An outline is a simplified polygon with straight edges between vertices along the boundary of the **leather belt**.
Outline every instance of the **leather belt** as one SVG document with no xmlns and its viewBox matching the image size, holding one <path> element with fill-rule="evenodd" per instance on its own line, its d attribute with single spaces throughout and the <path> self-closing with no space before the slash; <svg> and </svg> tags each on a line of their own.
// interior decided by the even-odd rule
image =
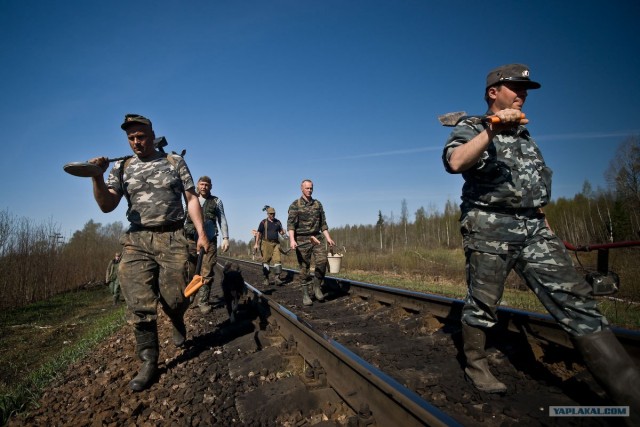
<svg viewBox="0 0 640 427">
<path fill-rule="evenodd" d="M 174 223 L 165 224 L 157 226 L 148 227 L 144 226 L 134 226 L 134 231 L 140 231 L 163 232 L 171 232 L 179 230 L 183 228 L 184 224 L 181 222 L 172 222 Z"/>
<path fill-rule="evenodd" d="M 477 206 L 473 208 L 483 211 L 508 215 L 518 215 L 522 216 L 533 217 L 541 213 L 540 212 L 539 208 L 521 208 L 499 207 Z"/>
</svg>

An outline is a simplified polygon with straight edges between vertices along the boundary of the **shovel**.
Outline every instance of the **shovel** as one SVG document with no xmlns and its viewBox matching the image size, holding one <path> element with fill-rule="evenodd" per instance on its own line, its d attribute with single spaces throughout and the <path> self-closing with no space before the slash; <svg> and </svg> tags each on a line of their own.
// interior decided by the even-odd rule
<svg viewBox="0 0 640 427">
<path fill-rule="evenodd" d="M 93 177 L 98 176 L 103 174 L 103 171 L 101 167 L 95 164 L 88 162 L 70 162 L 63 166 L 64 171 L 72 175 L 80 177 Z M 108 158 L 107 162 L 111 163 L 112 162 L 127 159 L 133 156 L 126 156 L 115 158 Z"/>
<path fill-rule="evenodd" d="M 201 271 L 203 257 L 205 249 L 201 248 L 198 255 L 196 270 L 194 275 L 191 281 L 188 285 L 184 291 L 184 296 L 188 298 L 192 295 L 204 284 L 204 278 L 200 275 Z"/>
<path fill-rule="evenodd" d="M 64 171 L 72 175 L 80 177 L 94 177 L 104 174 L 102 168 L 95 164 L 88 162 L 69 162 L 62 167 Z M 167 139 L 163 136 L 158 138 L 154 139 L 154 146 L 159 149 L 161 149 L 168 144 Z M 124 160 L 134 156 L 130 155 L 114 158 L 108 158 L 106 162 L 110 163 L 115 161 Z"/>
<path fill-rule="evenodd" d="M 460 111 L 456 112 L 452 112 L 448 113 L 438 116 L 438 119 L 443 126 L 453 127 L 457 125 L 461 120 L 466 119 L 471 119 L 475 124 L 483 123 L 481 122 L 495 124 L 500 122 L 500 118 L 496 116 L 492 115 L 488 116 L 468 116 L 465 111 Z M 522 124 L 529 123 L 523 112 L 520 119 Z"/>
</svg>

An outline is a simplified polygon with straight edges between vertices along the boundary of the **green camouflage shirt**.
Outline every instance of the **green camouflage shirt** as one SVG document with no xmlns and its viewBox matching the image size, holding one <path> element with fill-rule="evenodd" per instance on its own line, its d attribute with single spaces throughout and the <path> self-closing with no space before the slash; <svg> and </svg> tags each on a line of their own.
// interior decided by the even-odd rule
<svg viewBox="0 0 640 427">
<path fill-rule="evenodd" d="M 120 260 L 116 261 L 117 260 L 113 259 L 109 261 L 108 267 L 106 273 L 106 282 L 109 283 L 116 280 L 117 279 L 119 264 Z"/>
<path fill-rule="evenodd" d="M 290 205 L 288 212 L 287 229 L 294 230 L 297 236 L 306 236 L 317 235 L 328 228 L 324 211 L 322 204 L 317 199 L 311 199 L 308 203 L 304 198 L 300 197 Z"/>
<path fill-rule="evenodd" d="M 537 208 L 547 205 L 551 196 L 551 169 L 547 167 L 540 151 L 524 125 L 517 128 L 499 133 L 493 139 L 477 164 L 462 173 L 465 182 L 462 191 L 463 206 L 490 207 L 498 209 L 525 208 Z M 448 160 L 454 148 L 466 143 L 484 130 L 484 126 L 468 119 L 462 121 L 454 128 L 445 145 L 442 158 L 446 170 L 452 174 Z"/>
<path fill-rule="evenodd" d="M 120 171 L 126 160 L 116 162 L 109 175 L 107 182 L 107 186 L 123 196 L 128 196 L 129 206 L 126 214 L 127 218 L 132 225 L 147 227 L 152 227 L 184 221 L 185 215 L 182 202 L 185 191 L 194 188 L 192 176 L 184 160 L 181 156 L 159 152 L 150 159 L 141 161 L 136 155 L 129 159 L 122 175 Z M 168 160 L 167 156 L 173 156 L 176 167 Z M 121 175 L 124 182 L 121 182 Z"/>
</svg>

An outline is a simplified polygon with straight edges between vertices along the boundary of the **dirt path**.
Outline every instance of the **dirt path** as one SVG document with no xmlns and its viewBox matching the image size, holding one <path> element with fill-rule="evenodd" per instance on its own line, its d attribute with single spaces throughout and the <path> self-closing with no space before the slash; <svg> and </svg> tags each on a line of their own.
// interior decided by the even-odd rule
<svg viewBox="0 0 640 427">
<path fill-rule="evenodd" d="M 349 414 L 336 397 L 307 391 L 299 378 L 295 361 L 283 360 L 274 346 L 271 350 L 257 340 L 258 320 L 247 303 L 235 324 L 230 324 L 220 294 L 214 293 L 221 288 L 217 283 L 210 299 L 215 305 L 211 313 L 203 314 L 196 308 L 189 309 L 185 317 L 189 329 L 185 348 L 175 348 L 171 340 L 171 325 L 163 313 L 159 320 L 160 356 L 160 376 L 150 389 L 134 394 L 127 385 L 141 365 L 134 353 L 135 344 L 131 327 L 125 326 L 114 333 L 85 358 L 72 366 L 47 388 L 38 403 L 39 407 L 9 420 L 8 426 L 50 425 L 55 426 L 117 426 L 128 425 L 231 426 L 235 425 L 262 426 L 315 424 L 329 418 L 323 412 L 344 425 Z"/>
</svg>

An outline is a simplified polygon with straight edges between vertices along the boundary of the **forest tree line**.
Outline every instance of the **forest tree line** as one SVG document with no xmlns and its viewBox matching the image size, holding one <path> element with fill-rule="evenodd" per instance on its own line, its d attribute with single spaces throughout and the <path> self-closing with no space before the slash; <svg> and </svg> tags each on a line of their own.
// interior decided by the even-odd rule
<svg viewBox="0 0 640 427">
<path fill-rule="evenodd" d="M 582 191 L 571 199 L 561 198 L 552 201 L 544 208 L 544 212 L 553 231 L 562 239 L 574 245 L 640 240 L 640 136 L 631 136 L 620 145 L 605 174 L 609 188 L 594 190 L 588 180 L 583 183 Z M 405 199 L 400 205 L 400 213 L 397 217 L 392 213 L 386 216 L 379 210 L 377 223 L 372 225 L 348 225 L 341 227 L 333 227 L 330 232 L 335 241 L 348 248 L 363 250 L 393 251 L 399 248 L 421 247 L 426 248 L 460 248 L 462 244 L 458 221 L 460 216 L 459 201 L 447 201 L 443 211 L 421 207 L 415 211 L 412 219 L 409 214 Z"/>
<path fill-rule="evenodd" d="M 26 218 L 16 218 L 8 210 L 0 211 L 0 294 L 0 309 L 21 306 L 51 297 L 56 294 L 103 281 L 107 264 L 115 252 L 120 251 L 119 237 L 126 230 L 121 221 L 105 225 L 89 221 L 67 241 L 62 238 L 59 226 L 50 221 L 40 224 Z M 543 209 L 552 228 L 561 239 L 576 245 L 640 240 L 640 136 L 633 136 L 621 143 L 606 173 L 608 188 L 595 190 L 585 181 L 581 192 L 570 199 L 560 198 L 553 201 Z M 458 222 L 460 213 L 457 201 L 448 201 L 442 210 L 421 207 L 410 216 L 406 201 L 402 201 L 399 215 L 378 213 L 377 224 L 361 225 L 347 225 L 330 229 L 333 239 L 351 254 L 373 255 L 382 264 L 402 252 L 412 251 L 417 254 L 431 250 L 459 250 L 462 245 Z M 231 239 L 231 257 L 247 253 L 248 242 Z M 638 258 L 634 253 L 630 260 Z"/>
</svg>

